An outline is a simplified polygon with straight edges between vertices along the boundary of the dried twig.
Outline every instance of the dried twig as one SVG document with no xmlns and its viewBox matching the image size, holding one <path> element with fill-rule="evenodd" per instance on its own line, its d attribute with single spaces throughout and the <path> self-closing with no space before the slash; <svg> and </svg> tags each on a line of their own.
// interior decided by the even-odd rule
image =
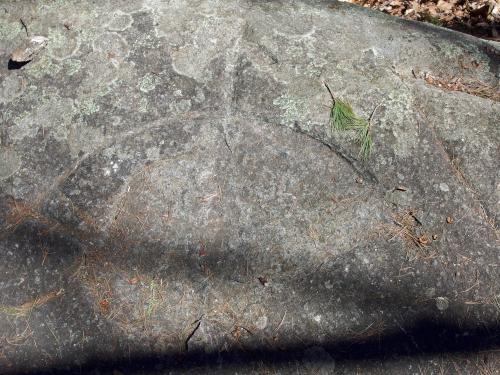
<svg viewBox="0 0 500 375">
<path fill-rule="evenodd" d="M 27 37 L 29 37 L 29 34 L 27 26 L 24 21 L 20 18 L 20 23 L 21 23 L 23 28 L 25 29 Z"/>
<path fill-rule="evenodd" d="M 286 316 L 287 311 L 285 309 L 285 311 L 281 320 L 277 327 L 275 328 L 274 333 L 275 335 L 277 332 L 280 328 L 284 322 L 284 320 Z"/>
<path fill-rule="evenodd" d="M 188 351 L 188 344 L 190 340 L 199 328 L 201 324 L 201 319 L 202 321 L 203 316 L 199 318 L 199 319 L 192 323 L 192 324 L 196 324 L 196 325 L 186 339 L 184 343 L 185 349 L 185 351 Z"/>
</svg>

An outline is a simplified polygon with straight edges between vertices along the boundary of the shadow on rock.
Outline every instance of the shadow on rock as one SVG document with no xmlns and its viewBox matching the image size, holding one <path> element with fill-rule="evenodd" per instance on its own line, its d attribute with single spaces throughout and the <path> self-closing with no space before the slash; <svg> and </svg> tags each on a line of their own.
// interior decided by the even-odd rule
<svg viewBox="0 0 500 375">
<path fill-rule="evenodd" d="M 188 239 L 182 245 L 136 241 L 128 244 L 124 236 L 107 234 L 63 224 L 38 215 L 34 211 L 9 230 L 4 230 L 3 247 L 16 249 L 15 260 L 4 260 L 23 273 L 33 269 L 31 259 L 45 252 L 51 255 L 46 278 L 41 282 L 36 281 L 38 271 L 26 273 L 27 285 L 36 285 L 18 292 L 18 287 L 2 300 L 16 304 L 20 294 L 32 295 L 36 289 L 48 292 L 62 285 L 68 291 L 56 310 L 75 327 L 83 323 L 81 319 L 91 319 L 100 313 L 103 323 L 92 328 L 95 332 L 95 346 L 85 348 L 85 354 L 67 347 L 67 353 L 49 365 L 41 365 L 36 370 L 12 367 L 10 373 L 83 373 L 97 370 L 111 373 L 117 369 L 126 373 L 137 371 L 189 370 L 204 367 L 231 370 L 244 369 L 253 364 L 273 366 L 291 366 L 297 363 L 348 363 L 363 360 L 383 360 L 400 356 L 414 356 L 482 351 L 497 348 L 500 343 L 500 327 L 495 320 L 487 317 L 483 320 L 472 318 L 458 308 L 451 308 L 444 314 L 436 310 L 434 303 L 414 303 L 420 298 L 411 281 L 396 288 L 372 278 L 349 253 L 331 260 L 322 267 L 299 265 L 244 244 L 235 249 L 224 245 L 225 237 L 213 243 L 191 243 Z M 327 314 L 351 305 L 359 316 L 355 330 L 347 331 L 341 325 L 334 329 L 325 327 L 323 336 L 316 328 L 312 331 L 299 320 L 295 327 L 288 328 L 282 338 L 277 333 L 285 317 L 278 326 L 266 334 L 259 334 L 253 329 L 231 322 L 218 333 L 229 331 L 234 338 L 236 329 L 243 328 L 251 337 L 246 344 L 204 346 L 203 342 L 193 346 L 189 343 L 200 324 L 178 335 L 178 348 L 165 346 L 160 350 L 130 350 L 130 342 L 117 344 L 110 332 L 118 333 L 114 338 L 128 335 L 139 341 L 138 332 L 150 329 L 144 336 L 160 340 L 162 336 L 154 333 L 157 327 L 139 318 L 153 308 L 165 315 L 159 322 L 159 327 L 176 329 L 182 320 L 175 321 L 174 310 L 151 307 L 151 300 L 143 301 L 138 311 L 128 307 L 131 302 L 112 289 L 123 278 L 136 293 L 136 283 L 143 283 L 150 299 L 159 280 L 175 289 L 179 283 L 197 291 L 190 298 L 195 304 L 211 306 L 211 295 L 233 294 L 235 299 L 243 300 L 255 294 L 258 301 L 294 316 L 305 305 L 312 304 Z M 122 303 L 125 307 L 115 310 L 104 305 L 105 300 Z M 209 310 L 198 307 L 199 323 L 210 314 Z M 135 327 L 135 331 L 120 331 L 120 324 Z M 78 316 L 71 311 L 75 306 L 70 297 L 77 300 Z M 188 304 L 181 299 L 177 301 L 170 300 L 169 305 Z M 376 323 L 368 324 L 379 316 L 382 310 L 384 318 Z M 272 275 L 272 284 L 267 279 L 262 274 Z M 65 327 L 56 327 L 56 333 L 64 331 Z M 276 262 L 282 262 L 280 270 L 276 269 Z M 80 358 L 78 366 L 74 364 L 74 358 Z M 33 320 L 44 316 L 34 314 Z M 85 271 L 87 276 L 79 277 Z"/>
</svg>

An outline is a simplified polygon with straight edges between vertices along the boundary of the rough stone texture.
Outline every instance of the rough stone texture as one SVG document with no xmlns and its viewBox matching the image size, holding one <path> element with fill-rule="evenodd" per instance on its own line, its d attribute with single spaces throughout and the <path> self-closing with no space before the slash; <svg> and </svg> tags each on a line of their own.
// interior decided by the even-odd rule
<svg viewBox="0 0 500 375">
<path fill-rule="evenodd" d="M 443 91 L 424 82 L 423 73 L 446 77 L 458 75 L 498 88 L 499 66 L 497 45 L 432 26 L 405 21 L 333 1 L 170 0 L 76 2 L 78 1 L 3 1 L 0 5 L 0 227 L 0 373 L 66 370 L 71 373 L 99 368 L 100 373 L 156 372 L 229 373 L 436 373 L 443 371 L 475 372 L 498 369 L 498 352 L 488 352 L 499 344 L 500 296 L 498 262 L 500 104 L 464 93 Z M 368 163 L 359 162 L 352 138 L 328 131 L 329 97 L 322 80 L 366 118 L 380 104 L 372 119 L 374 151 Z M 49 37 L 48 47 L 20 70 L 7 70 L 9 54 L 27 38 L 18 19 L 22 18 L 31 34 Z"/>
</svg>

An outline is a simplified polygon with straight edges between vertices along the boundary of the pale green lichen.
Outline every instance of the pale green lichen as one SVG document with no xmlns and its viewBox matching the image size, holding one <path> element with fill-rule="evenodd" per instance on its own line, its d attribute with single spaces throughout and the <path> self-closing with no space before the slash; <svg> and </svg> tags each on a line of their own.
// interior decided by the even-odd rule
<svg viewBox="0 0 500 375">
<path fill-rule="evenodd" d="M 66 0 L 53 0 L 49 2 L 41 2 L 40 6 L 41 4 L 42 9 L 40 9 L 41 11 L 46 10 L 44 11 L 55 9 L 60 10 L 66 6 L 66 7 L 70 5 L 68 1 Z"/>
<path fill-rule="evenodd" d="M 438 40 L 434 42 L 442 53 L 444 54 L 446 58 L 453 59 L 454 59 L 463 55 L 463 48 L 459 47 L 459 46 L 452 42 L 446 41 L 442 41 Z"/>
<path fill-rule="evenodd" d="M 71 76 L 75 74 L 81 69 L 82 63 L 80 60 L 74 59 L 68 59 L 64 61 L 64 66 L 67 72 L 67 75 Z"/>
<path fill-rule="evenodd" d="M 195 95 L 194 101 L 198 103 L 202 103 L 205 99 L 205 97 L 204 93 L 202 89 L 198 87 L 197 86 L 195 90 L 196 94 L 196 97 Z"/>
<path fill-rule="evenodd" d="M 33 61 L 26 70 L 27 74 L 31 76 L 36 78 L 40 78 L 46 75 L 51 76 L 55 76 L 60 72 L 62 68 L 59 64 L 55 64 L 50 57 L 45 55 L 41 57 L 39 61 Z"/>
<path fill-rule="evenodd" d="M 8 75 L 0 84 L 0 103 L 8 103 L 20 96 L 25 89 L 25 84 L 22 78 L 14 75 Z"/>
<path fill-rule="evenodd" d="M 9 137 L 14 140 L 21 140 L 25 138 L 34 138 L 38 131 L 39 127 L 35 122 L 30 112 L 25 111 L 20 114 L 14 119 L 14 125 L 8 128 Z"/>
<path fill-rule="evenodd" d="M 192 105 L 191 101 L 187 99 L 181 99 L 181 100 L 174 102 L 169 105 L 169 110 L 173 113 L 177 114 L 186 112 L 190 110 Z"/>
<path fill-rule="evenodd" d="M 113 91 L 112 86 L 114 82 L 113 80 L 110 84 L 103 84 L 99 85 L 96 89 L 96 92 L 97 96 L 103 97 L 109 94 Z"/>
<path fill-rule="evenodd" d="M 118 10 L 111 15 L 111 19 L 107 25 L 107 29 L 114 31 L 123 31 L 130 27 L 132 25 L 133 21 L 132 16 L 119 10 Z"/>
<path fill-rule="evenodd" d="M 42 93 L 40 103 L 32 108 L 29 112 L 25 111 L 13 120 L 14 125 L 8 128 L 9 137 L 14 140 L 21 140 L 25 138 L 33 138 L 41 130 L 48 133 L 54 138 L 58 140 L 66 140 L 72 120 L 75 113 L 75 108 L 73 104 L 73 100 L 69 98 L 60 97 L 56 94 L 52 93 Z"/>
<path fill-rule="evenodd" d="M 20 32 L 22 32 L 22 27 L 19 23 L 15 22 L 17 23 L 0 23 L 0 40 L 4 41 L 8 40 L 12 40 L 17 37 Z"/>
<path fill-rule="evenodd" d="M 148 110 L 148 102 L 147 98 L 141 98 L 139 102 L 138 111 L 142 113 L 146 113 Z"/>
<path fill-rule="evenodd" d="M 22 164 L 21 159 L 17 153 L 13 149 L 5 147 L 0 147 L 0 160 L 2 161 L 0 164 L 0 181 L 9 178 L 19 170 Z"/>
<path fill-rule="evenodd" d="M 105 60 L 110 62 L 115 68 L 120 66 L 124 62 L 130 51 L 127 41 L 122 36 L 115 32 L 108 32 L 97 36 L 92 43 L 94 51 L 100 51 L 102 56 Z"/>
<path fill-rule="evenodd" d="M 151 74 L 146 74 L 146 75 L 142 77 L 140 81 L 138 86 L 141 91 L 146 93 L 155 89 L 157 82 L 157 81 L 156 77 Z"/>
<path fill-rule="evenodd" d="M 84 98 L 80 103 L 78 107 L 79 109 L 81 114 L 86 115 L 91 115 L 98 112 L 100 108 L 98 104 L 91 98 Z"/>
<path fill-rule="evenodd" d="M 273 100 L 273 104 L 279 107 L 282 111 L 281 117 L 287 126 L 292 126 L 295 122 L 299 121 L 302 123 L 308 123 L 308 120 L 306 116 L 307 112 L 307 108 L 305 102 L 295 97 L 287 95 L 283 95 Z"/>
<path fill-rule="evenodd" d="M 48 33 L 48 37 L 49 41 L 48 48 L 50 55 L 58 59 L 64 59 L 69 57 L 74 54 L 79 47 L 79 41 L 74 33 L 75 32 L 70 32 L 66 29 L 62 30 L 61 28 L 50 28 Z"/>
<path fill-rule="evenodd" d="M 160 149 L 157 147 L 151 147 L 146 150 L 146 155 L 149 161 L 155 161 L 159 159 L 160 157 Z"/>
</svg>

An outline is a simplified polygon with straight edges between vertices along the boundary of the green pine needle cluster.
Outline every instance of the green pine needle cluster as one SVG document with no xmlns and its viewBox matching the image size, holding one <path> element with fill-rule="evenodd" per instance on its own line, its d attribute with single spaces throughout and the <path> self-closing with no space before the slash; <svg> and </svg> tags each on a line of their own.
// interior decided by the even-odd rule
<svg viewBox="0 0 500 375">
<path fill-rule="evenodd" d="M 369 122 L 358 117 L 354 112 L 351 106 L 347 103 L 332 97 L 333 101 L 330 114 L 330 122 L 332 130 L 341 131 L 352 130 L 357 133 L 356 138 L 357 141 L 360 146 L 360 155 L 364 160 L 368 159 L 371 153 L 373 144 L 370 132 L 370 126 Z"/>
<path fill-rule="evenodd" d="M 365 121 L 365 126 L 358 129 L 357 130 L 358 134 L 357 135 L 357 140 L 360 146 L 360 156 L 364 159 L 362 160 L 366 160 L 370 157 L 373 145 L 373 143 L 370 132 L 370 128 L 369 123 Z"/>
</svg>

